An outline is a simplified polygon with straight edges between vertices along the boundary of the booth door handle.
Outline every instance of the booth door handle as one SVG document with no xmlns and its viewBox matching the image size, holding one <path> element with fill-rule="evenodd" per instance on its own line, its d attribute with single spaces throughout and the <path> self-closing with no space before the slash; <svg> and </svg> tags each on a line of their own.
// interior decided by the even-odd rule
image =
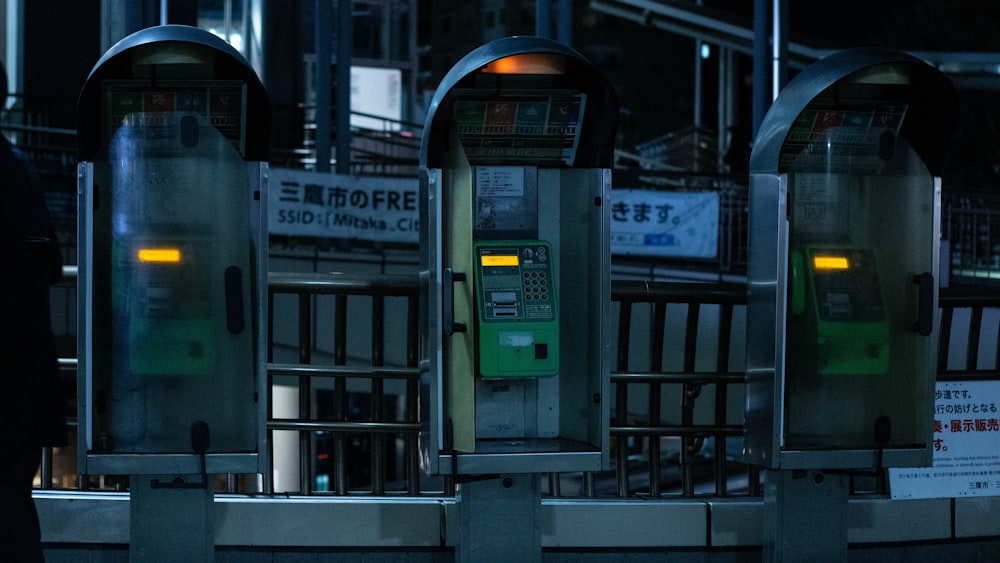
<svg viewBox="0 0 1000 563">
<path fill-rule="evenodd" d="M 932 333 L 934 313 L 934 299 L 935 281 L 932 274 L 926 272 L 913 277 L 914 281 L 918 286 L 918 319 L 913 325 L 914 330 L 924 336 L 928 336 Z"/>
<path fill-rule="evenodd" d="M 450 336 L 456 332 L 465 332 L 467 327 L 464 323 L 455 322 L 454 315 L 455 292 L 454 287 L 454 282 L 463 282 L 467 279 L 465 273 L 459 272 L 453 272 L 451 268 L 446 268 L 443 273 L 442 302 L 443 324 L 443 335 Z"/>
<path fill-rule="evenodd" d="M 225 270 L 224 277 L 226 318 L 227 328 L 230 333 L 235 335 L 240 333 L 245 329 L 244 317 L 243 296 L 242 273 L 239 267 L 235 266 L 230 266 Z"/>
</svg>

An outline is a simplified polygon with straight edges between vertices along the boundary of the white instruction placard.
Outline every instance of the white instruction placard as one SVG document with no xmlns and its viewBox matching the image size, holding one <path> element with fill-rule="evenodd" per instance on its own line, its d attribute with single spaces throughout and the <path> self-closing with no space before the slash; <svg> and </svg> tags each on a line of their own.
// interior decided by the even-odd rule
<svg viewBox="0 0 1000 563">
<path fill-rule="evenodd" d="M 921 468 L 889 468 L 891 497 L 895 499 L 952 498 L 975 496 L 1000 496 L 1000 419 L 997 414 L 1000 401 L 1000 381 L 964 381 L 960 382 L 940 382 L 936 383 L 934 419 L 933 466 Z"/>
</svg>

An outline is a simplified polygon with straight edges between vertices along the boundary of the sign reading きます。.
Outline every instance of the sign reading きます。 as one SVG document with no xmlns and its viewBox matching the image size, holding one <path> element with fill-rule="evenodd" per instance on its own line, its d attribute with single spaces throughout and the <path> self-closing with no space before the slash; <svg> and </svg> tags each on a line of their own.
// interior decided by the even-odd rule
<svg viewBox="0 0 1000 563">
<path fill-rule="evenodd" d="M 718 253 L 720 199 L 718 192 L 711 191 L 697 192 L 675 192 L 638 189 L 615 189 L 612 194 L 611 223 L 611 249 L 614 254 L 710 259 L 715 258 Z"/>
</svg>

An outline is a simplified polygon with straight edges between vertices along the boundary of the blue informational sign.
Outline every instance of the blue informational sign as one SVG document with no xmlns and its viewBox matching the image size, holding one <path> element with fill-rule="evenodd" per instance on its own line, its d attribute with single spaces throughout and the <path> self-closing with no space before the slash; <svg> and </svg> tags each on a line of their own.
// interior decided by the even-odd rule
<svg viewBox="0 0 1000 563">
<path fill-rule="evenodd" d="M 718 192 L 671 192 L 636 189 L 617 189 L 612 191 L 611 228 L 611 249 L 613 254 L 705 259 L 715 259 L 718 253 L 720 199 Z"/>
</svg>

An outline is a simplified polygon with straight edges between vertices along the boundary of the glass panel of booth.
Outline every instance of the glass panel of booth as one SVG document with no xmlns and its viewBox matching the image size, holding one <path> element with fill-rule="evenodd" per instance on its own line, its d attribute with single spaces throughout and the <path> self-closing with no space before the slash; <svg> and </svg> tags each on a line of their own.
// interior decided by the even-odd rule
<svg viewBox="0 0 1000 563">
<path fill-rule="evenodd" d="M 799 135 L 798 154 L 787 156 L 789 225 L 788 248 L 789 270 L 786 361 L 786 447 L 799 449 L 826 448 L 870 448 L 875 444 L 876 420 L 888 418 L 892 429 L 889 447 L 921 445 L 931 415 L 914 407 L 925 403 L 928 388 L 923 383 L 924 374 L 935 371 L 924 337 L 910 328 L 917 317 L 919 298 L 915 275 L 934 271 L 937 185 L 925 165 L 898 130 L 905 108 L 895 111 L 826 112 L 808 109 L 791 133 Z M 845 127 L 828 124 L 854 121 Z"/>
<path fill-rule="evenodd" d="M 246 86 L 244 82 L 235 80 L 157 80 L 154 87 L 146 80 L 105 80 L 103 85 L 104 115 L 108 118 L 103 125 L 105 138 L 109 140 L 129 114 L 186 113 L 200 116 L 218 130 L 241 155 L 245 152 Z"/>
<path fill-rule="evenodd" d="M 106 405 L 95 426 L 113 452 L 128 453 L 191 452 L 190 430 L 193 421 L 204 421 L 211 429 L 211 451 L 249 452 L 256 450 L 256 414 L 252 331 L 244 330 L 245 312 L 254 310 L 250 294 L 242 289 L 251 287 L 251 235 L 247 191 L 250 180 L 247 164 L 236 150 L 230 135 L 243 127 L 213 127 L 213 110 L 205 111 L 163 111 L 146 103 L 159 103 L 147 90 L 133 112 L 117 107 L 116 125 L 107 146 L 107 160 L 95 163 L 95 184 L 107 186 L 105 204 L 96 209 L 94 259 L 108 267 L 95 282 L 95 324 L 105 330 L 96 340 L 94 388 Z M 216 95 L 206 90 L 204 102 L 211 108 Z M 230 104 L 233 112 L 245 105 L 242 100 Z M 238 117 L 219 111 L 214 117 Z"/>
</svg>

